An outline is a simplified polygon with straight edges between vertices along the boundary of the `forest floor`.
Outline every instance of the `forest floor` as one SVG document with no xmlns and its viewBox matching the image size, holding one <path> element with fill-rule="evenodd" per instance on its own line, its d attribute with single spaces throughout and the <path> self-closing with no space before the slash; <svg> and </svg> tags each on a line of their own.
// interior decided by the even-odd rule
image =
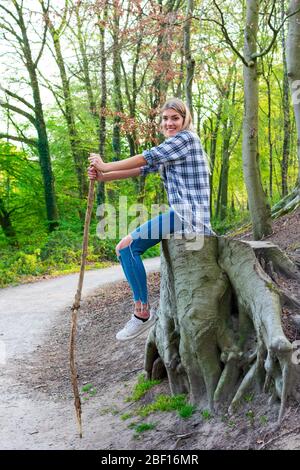
<svg viewBox="0 0 300 470">
<path fill-rule="evenodd" d="M 229 416 L 225 413 L 212 416 L 202 410 L 198 410 L 188 419 L 181 418 L 174 412 L 156 412 L 143 419 L 138 414 L 138 408 L 145 403 L 151 403 L 156 395 L 169 393 L 168 382 L 164 381 L 154 387 L 138 402 L 126 401 L 143 370 L 144 347 L 147 332 L 132 342 L 120 343 L 115 340 L 115 334 L 123 325 L 131 313 L 132 305 L 130 290 L 125 282 L 121 281 L 98 288 L 82 302 L 78 325 L 77 358 L 80 388 L 85 387 L 87 391 L 82 393 L 83 413 L 83 439 L 78 438 L 69 373 L 68 346 L 70 323 L 70 309 L 66 309 L 56 316 L 55 322 L 45 331 L 41 340 L 32 351 L 13 361 L 10 365 L 5 384 L 1 388 L 1 406 L 5 405 L 5 410 L 1 410 L 0 449 L 159 449 L 172 450 L 221 449 L 300 449 L 300 405 L 289 403 L 281 427 L 276 426 L 279 404 L 269 405 L 267 396 L 249 394 L 236 414 Z M 277 244 L 291 256 L 300 259 L 300 210 L 297 211 L 274 222 L 274 233 L 267 239 Z M 159 272 L 148 274 L 151 303 L 159 299 Z M 290 320 L 291 312 L 283 311 L 283 322 L 287 336 L 292 340 L 297 339 L 299 334 Z M 152 429 L 137 434 L 137 424 L 148 423 Z M 296 297 L 299 293 L 299 287 L 292 283 L 288 287 Z M 238 238 L 252 238 L 249 233 Z"/>
</svg>

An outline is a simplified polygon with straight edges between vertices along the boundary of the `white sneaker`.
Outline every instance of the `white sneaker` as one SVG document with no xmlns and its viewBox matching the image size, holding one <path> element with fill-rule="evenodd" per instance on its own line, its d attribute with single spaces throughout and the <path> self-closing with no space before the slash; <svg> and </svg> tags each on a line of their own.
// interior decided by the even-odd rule
<svg viewBox="0 0 300 470">
<path fill-rule="evenodd" d="M 130 320 L 126 323 L 125 327 L 116 334 L 116 339 L 120 341 L 125 341 L 130 340 L 138 336 L 152 326 L 155 322 L 157 318 L 155 314 L 150 311 L 150 316 L 148 320 L 144 322 L 133 315 Z"/>
</svg>

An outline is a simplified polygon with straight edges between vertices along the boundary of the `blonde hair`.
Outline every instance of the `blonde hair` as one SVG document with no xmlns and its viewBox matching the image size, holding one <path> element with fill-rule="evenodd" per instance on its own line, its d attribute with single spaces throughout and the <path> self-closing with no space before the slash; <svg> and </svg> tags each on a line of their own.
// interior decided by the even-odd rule
<svg viewBox="0 0 300 470">
<path fill-rule="evenodd" d="M 162 116 L 163 112 L 169 109 L 172 109 L 179 113 L 183 118 L 184 119 L 182 129 L 180 130 L 188 130 L 194 132 L 195 132 L 193 125 L 192 118 L 190 111 L 186 104 L 181 100 L 179 98 L 173 97 L 167 100 L 162 107 L 160 111 L 160 127 L 162 124 Z"/>
</svg>

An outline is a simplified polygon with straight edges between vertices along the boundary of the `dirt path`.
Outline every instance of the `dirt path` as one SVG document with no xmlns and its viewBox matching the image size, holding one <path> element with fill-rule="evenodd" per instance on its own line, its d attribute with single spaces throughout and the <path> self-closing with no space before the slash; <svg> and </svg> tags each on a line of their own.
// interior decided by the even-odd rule
<svg viewBox="0 0 300 470">
<path fill-rule="evenodd" d="M 0 293 L 0 340 L 2 354 L 0 358 L 1 377 L 0 382 L 1 405 L 0 414 L 0 449 L 57 449 L 104 448 L 110 444 L 115 432 L 112 425 L 99 432 L 99 410 L 111 401 L 112 390 L 107 389 L 97 400 L 88 400 L 84 405 L 84 439 L 80 440 L 77 435 L 68 372 L 68 360 L 69 308 L 72 304 L 79 274 L 66 276 L 25 285 L 2 289 Z M 124 279 L 119 265 L 101 270 L 86 272 L 83 294 L 85 298 L 101 286 Z M 157 271 L 159 267 L 159 258 L 145 260 L 146 271 Z M 51 374 L 55 374 L 58 390 L 52 387 Z M 60 347 L 61 334 L 63 344 L 61 356 L 56 350 L 55 346 Z M 60 360 L 54 364 L 51 362 L 54 356 Z M 84 320 L 83 318 L 78 328 L 83 328 Z M 113 394 L 117 393 L 112 384 Z"/>
</svg>

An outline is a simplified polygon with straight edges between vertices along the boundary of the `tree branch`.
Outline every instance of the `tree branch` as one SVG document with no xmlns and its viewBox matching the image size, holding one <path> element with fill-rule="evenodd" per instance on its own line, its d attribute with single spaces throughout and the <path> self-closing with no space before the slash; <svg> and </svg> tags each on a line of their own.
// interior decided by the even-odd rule
<svg viewBox="0 0 300 470">
<path fill-rule="evenodd" d="M 270 16 L 268 23 L 273 32 L 273 37 L 268 47 L 263 50 L 262 52 L 253 54 L 251 55 L 251 59 L 256 59 L 264 56 L 270 51 L 274 44 L 280 31 L 288 19 L 296 14 L 300 11 L 299 7 L 297 10 L 286 16 L 284 20 L 281 23 L 277 30 L 271 25 L 270 20 Z M 272 12 L 274 8 L 274 3 L 273 5 Z"/>
<path fill-rule="evenodd" d="M 23 40 L 12 28 L 11 30 L 11 25 L 8 26 L 4 23 L 0 22 L 0 28 L 1 28 L 5 30 L 14 36 L 21 45 L 23 44 Z M 2 20 L 3 22 L 3 17 Z"/>
<path fill-rule="evenodd" d="M 56 90 L 55 92 L 52 86 L 51 87 L 50 81 L 47 80 L 40 70 L 39 69 L 39 74 L 43 79 L 45 82 L 45 84 L 42 83 L 42 86 L 51 91 L 56 102 L 64 117 L 66 117 L 65 111 L 63 106 L 59 100 L 60 97 L 63 101 L 63 97 L 59 95 L 59 94 Z M 59 88 L 61 87 L 56 86 Z"/>
<path fill-rule="evenodd" d="M 216 20 L 208 18 L 199 18 L 195 16 L 190 17 L 199 21 L 205 21 L 212 22 L 218 25 L 223 33 L 224 37 L 224 38 L 226 42 L 237 56 L 238 56 L 245 66 L 249 66 L 243 55 L 237 50 L 229 36 L 228 32 L 225 26 L 225 24 L 223 24 Z"/>
<path fill-rule="evenodd" d="M 242 54 L 237 50 L 232 41 L 229 35 L 226 27 L 225 24 L 224 16 L 222 11 L 218 5 L 215 0 L 213 0 L 213 3 L 219 12 L 222 21 L 221 25 L 221 29 L 227 43 L 242 61 L 244 64 L 244 65 L 248 66 L 248 63 Z"/>
<path fill-rule="evenodd" d="M 36 127 L 36 121 L 35 117 L 18 107 L 16 106 L 10 105 L 9 103 L 1 102 L 0 100 L 0 106 L 5 109 L 8 109 L 21 115 L 25 117 Z"/>
<path fill-rule="evenodd" d="M 35 139 L 31 139 L 23 137 L 18 136 L 14 136 L 6 133 L 0 133 L 0 139 L 8 139 L 10 140 L 22 142 L 28 144 L 26 145 L 31 145 L 37 147 L 38 145 L 38 141 Z"/>
<path fill-rule="evenodd" d="M 5 13 L 11 16 L 18 25 L 19 25 L 19 22 L 17 17 L 8 9 L 2 5 L 0 3 L 0 8 L 5 11 Z"/>
<path fill-rule="evenodd" d="M 45 24 L 43 33 L 42 44 L 40 50 L 34 63 L 34 67 L 37 68 L 38 63 L 42 55 L 45 45 L 46 41 L 46 37 L 48 29 L 48 22 L 46 16 L 45 18 Z M 44 15 L 48 14 L 49 8 L 49 4 L 50 0 L 48 0 L 47 5 L 47 7 L 46 8 L 43 2 L 43 5 L 42 3 Z M 44 10 L 45 7 L 45 11 Z"/>
<path fill-rule="evenodd" d="M 0 89 L 5 92 L 5 93 L 13 98 L 14 98 L 21 102 L 34 111 L 35 111 L 35 107 L 24 98 L 21 97 L 16 94 L 5 88 L 3 88 L 0 84 Z"/>
<path fill-rule="evenodd" d="M 123 57 L 120 57 L 121 69 L 122 67 L 124 81 L 125 85 L 125 94 L 126 94 L 129 106 L 130 110 L 132 106 L 132 102 L 129 90 L 127 75 L 122 58 Z"/>
</svg>

